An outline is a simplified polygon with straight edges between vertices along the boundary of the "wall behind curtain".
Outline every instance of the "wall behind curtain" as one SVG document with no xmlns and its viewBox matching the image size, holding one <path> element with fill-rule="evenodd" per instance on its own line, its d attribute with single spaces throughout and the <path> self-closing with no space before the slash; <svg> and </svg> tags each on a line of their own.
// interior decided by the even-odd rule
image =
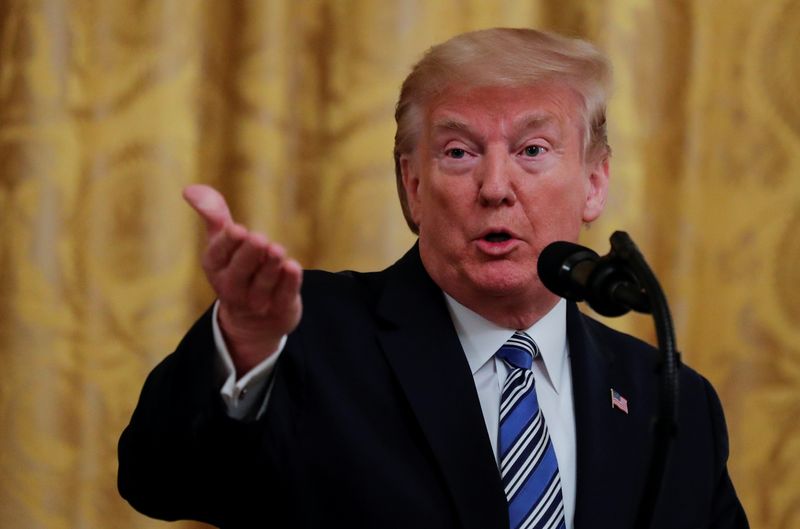
<svg viewBox="0 0 800 529">
<path fill-rule="evenodd" d="M 182 333 L 212 299 L 197 265 L 204 238 L 201 224 L 180 198 L 180 188 L 191 182 L 208 182 L 225 192 L 238 219 L 279 239 L 306 267 L 372 269 L 388 265 L 412 243 L 396 201 L 392 166 L 393 108 L 400 81 L 426 47 L 462 31 L 496 25 L 528 26 L 557 30 L 593 39 L 613 57 L 617 84 L 610 110 L 613 181 L 608 213 L 587 232 L 583 242 L 604 253 L 612 230 L 627 229 L 647 256 L 670 297 L 684 359 L 711 378 L 725 405 L 731 437 L 731 471 L 755 529 L 800 527 L 800 257 L 800 3 L 790 0 L 633 1 L 629 0 L 452 1 L 275 1 L 1 0 L 0 15 L 0 526 L 12 528 L 124 528 L 167 527 L 136 514 L 116 493 L 116 441 L 131 412 L 146 373 L 174 347 Z M 627 317 L 610 323 L 653 342 L 649 321 L 642 317 Z"/>
</svg>

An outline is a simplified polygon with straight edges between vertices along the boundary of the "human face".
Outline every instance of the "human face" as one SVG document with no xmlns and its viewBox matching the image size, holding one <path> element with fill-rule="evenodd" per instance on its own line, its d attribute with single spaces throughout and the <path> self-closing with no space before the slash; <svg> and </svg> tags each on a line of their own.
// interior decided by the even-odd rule
<svg viewBox="0 0 800 529">
<path fill-rule="evenodd" d="M 419 142 L 412 154 L 401 157 L 403 180 L 412 216 L 419 227 L 419 246 L 423 264 L 434 281 L 456 300 L 494 322 L 519 328 L 532 324 L 548 311 L 558 300 L 540 283 L 535 265 L 542 249 L 555 240 L 577 241 L 582 223 L 597 219 L 604 206 L 608 181 L 607 159 L 585 164 L 583 155 L 579 97 L 565 85 L 552 83 L 525 87 L 488 87 L 447 90 L 427 107 Z"/>
</svg>

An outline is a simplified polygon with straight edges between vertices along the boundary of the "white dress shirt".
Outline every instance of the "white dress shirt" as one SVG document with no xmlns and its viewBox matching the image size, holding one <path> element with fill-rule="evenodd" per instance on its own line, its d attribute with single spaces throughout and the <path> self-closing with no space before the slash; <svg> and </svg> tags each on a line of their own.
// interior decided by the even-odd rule
<svg viewBox="0 0 800 529">
<path fill-rule="evenodd" d="M 237 380 L 234 365 L 218 321 L 218 312 L 219 302 L 214 303 L 212 318 L 212 327 L 217 353 L 215 368 L 218 382 L 221 386 L 220 393 L 229 417 L 239 420 L 252 419 L 256 418 L 262 414 L 266 407 L 271 387 L 267 388 L 265 397 L 264 388 L 267 383 L 287 340 L 285 335 L 280 342 L 278 350 L 253 368 Z"/>
<path fill-rule="evenodd" d="M 576 472 L 576 449 L 572 383 L 566 329 L 566 302 L 562 299 L 553 309 L 528 329 L 518 329 L 527 332 L 540 348 L 541 356 L 532 365 L 538 401 L 546 422 L 556 455 L 560 474 L 567 529 L 572 529 L 574 516 Z M 502 390 L 508 371 L 506 364 L 494 355 L 515 331 L 498 326 L 472 311 L 445 294 L 448 306 L 460 341 L 473 375 L 485 422 L 496 460 L 498 460 L 497 442 L 499 425 L 499 409 Z"/>
<path fill-rule="evenodd" d="M 546 422 L 558 461 L 565 512 L 566 528 L 572 529 L 575 503 L 576 462 L 576 446 L 571 374 L 566 336 L 566 302 L 562 299 L 552 310 L 528 329 L 524 329 L 538 345 L 541 355 L 532 365 L 538 401 Z M 474 379 L 488 434 L 496 460 L 498 462 L 497 439 L 498 435 L 500 398 L 508 370 L 504 362 L 493 356 L 516 330 L 500 327 L 467 308 L 445 294 L 448 308 Z M 234 366 L 217 320 L 218 302 L 213 309 L 212 327 L 218 355 L 217 370 L 221 386 L 221 395 L 229 416 L 241 420 L 260 416 L 266 407 L 271 387 L 267 388 L 264 397 L 264 388 L 285 345 L 286 337 L 281 341 L 279 350 L 237 380 Z"/>
</svg>

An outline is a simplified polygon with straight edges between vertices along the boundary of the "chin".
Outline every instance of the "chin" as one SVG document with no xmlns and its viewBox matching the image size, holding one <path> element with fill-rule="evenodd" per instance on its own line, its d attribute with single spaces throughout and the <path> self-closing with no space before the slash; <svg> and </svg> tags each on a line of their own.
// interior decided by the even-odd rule
<svg viewBox="0 0 800 529">
<path fill-rule="evenodd" d="M 528 273 L 522 273 L 518 270 L 494 270 L 489 273 L 485 273 L 473 278 L 473 282 L 479 289 L 487 294 L 495 296 L 504 296 L 523 295 L 530 290 L 534 283 L 538 283 L 538 279 L 535 275 Z"/>
</svg>

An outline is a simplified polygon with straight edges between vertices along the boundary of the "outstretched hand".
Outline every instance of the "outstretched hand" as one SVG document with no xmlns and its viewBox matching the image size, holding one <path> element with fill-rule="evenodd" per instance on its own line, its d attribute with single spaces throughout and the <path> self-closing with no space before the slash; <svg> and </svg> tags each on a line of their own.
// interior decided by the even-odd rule
<svg viewBox="0 0 800 529">
<path fill-rule="evenodd" d="M 208 242 L 202 258 L 202 267 L 219 300 L 218 319 L 239 377 L 276 351 L 282 337 L 290 333 L 300 321 L 302 306 L 299 292 L 302 279 L 302 269 L 296 261 L 287 257 L 284 247 L 234 222 L 227 205 L 221 194 L 211 187 L 197 184 L 186 187 L 182 196 L 200 215 L 206 223 Z"/>
</svg>

